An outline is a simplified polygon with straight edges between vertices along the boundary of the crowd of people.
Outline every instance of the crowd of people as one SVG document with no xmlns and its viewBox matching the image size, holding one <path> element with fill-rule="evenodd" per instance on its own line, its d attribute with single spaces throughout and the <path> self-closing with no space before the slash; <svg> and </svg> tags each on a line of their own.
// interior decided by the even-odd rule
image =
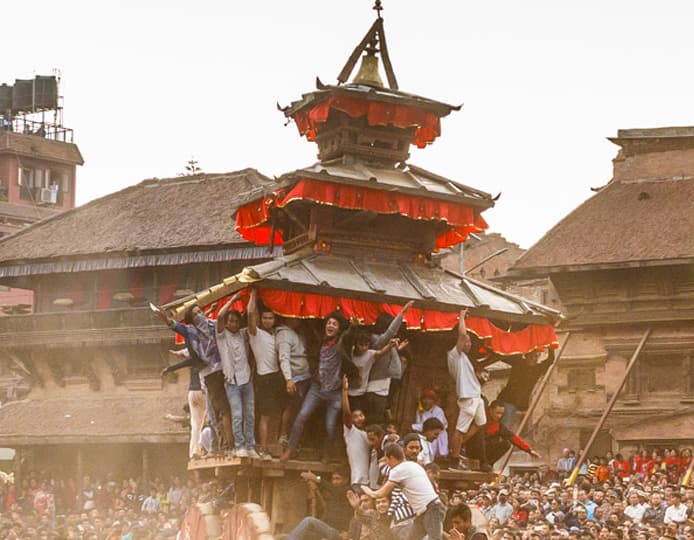
<svg viewBox="0 0 694 540">
<path fill-rule="evenodd" d="M 413 425 L 402 426 L 390 414 L 391 398 L 410 355 L 402 319 L 412 303 L 405 304 L 396 316 L 382 314 L 373 327 L 365 327 L 335 311 L 324 319 L 319 335 L 311 337 L 303 320 L 279 317 L 260 302 L 258 291 L 251 289 L 244 315 L 232 307 L 242 298 L 239 293 L 228 300 L 212 320 L 198 305 L 188 308 L 182 322 L 175 322 L 163 309 L 156 312 L 185 342 L 180 361 L 164 369 L 165 373 L 188 367 L 190 374 L 188 401 L 191 421 L 190 458 L 222 453 L 233 457 L 283 461 L 296 457 L 306 427 L 319 411 L 323 411 L 322 455 L 325 461 L 341 461 L 335 450 L 341 422 L 346 463 L 325 479 L 306 471 L 303 476 L 323 506 L 321 517 L 306 517 L 289 535 L 290 540 L 309 538 L 345 538 L 353 540 L 471 538 L 492 535 L 498 538 L 592 537 L 613 540 L 691 536 L 692 491 L 679 488 L 678 480 L 692 458 L 688 451 L 669 450 L 650 454 L 584 459 L 578 472 L 576 457 L 568 449 L 554 470 L 533 476 L 515 477 L 469 491 L 451 491 L 440 488 L 441 465 L 457 472 L 474 466 L 487 472 L 512 445 L 534 457 L 541 457 L 529 444 L 509 428 L 514 412 L 526 409 L 535 384 L 555 359 L 551 350 L 542 359 L 537 351 L 506 359 L 513 367 L 508 384 L 490 404 L 481 392 L 489 377 L 486 367 L 499 359 L 492 355 L 471 354 L 472 341 L 465 325 L 466 310 L 461 311 L 454 345 L 448 352 L 447 367 L 454 384 L 458 409 L 449 438 L 448 419 L 433 388 L 422 389 Z M 282 454 L 271 456 L 270 449 L 280 445 Z M 570 488 L 563 483 L 569 476 L 574 482 Z M 143 499 L 141 511 L 151 506 Z"/>
<path fill-rule="evenodd" d="M 5 483 L 0 483 L 0 538 L 10 540 L 159 540 L 176 538 L 184 515 L 191 504 L 201 502 L 220 504 L 228 499 L 229 486 L 214 482 L 199 483 L 174 476 L 167 479 L 156 478 L 150 481 L 132 478 L 115 478 L 112 474 L 100 479 L 83 477 L 80 488 L 74 478 L 63 479 L 53 474 L 33 471 L 24 476 L 17 485 L 8 477 Z"/>
</svg>

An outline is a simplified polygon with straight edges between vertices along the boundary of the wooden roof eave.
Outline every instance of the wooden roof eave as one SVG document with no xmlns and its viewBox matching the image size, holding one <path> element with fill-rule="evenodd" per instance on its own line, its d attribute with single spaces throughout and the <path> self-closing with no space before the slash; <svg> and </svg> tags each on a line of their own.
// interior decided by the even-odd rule
<svg viewBox="0 0 694 540">
<path fill-rule="evenodd" d="M 445 201 L 466 204 L 480 208 L 481 212 L 494 206 L 494 202 L 489 194 L 482 192 L 477 192 L 480 197 L 485 196 L 490 197 L 486 199 L 461 194 L 459 195 L 453 195 L 443 194 L 418 188 L 410 188 L 382 183 L 376 183 L 370 181 L 331 175 L 327 173 L 316 172 L 300 169 L 281 176 L 279 180 L 281 181 L 280 187 L 288 186 L 294 184 L 303 179 L 307 178 L 378 190 L 386 192 L 394 191 L 400 193 L 404 193 L 419 197 L 423 197 Z M 467 190 L 466 186 L 454 183 L 458 188 L 462 187 Z"/>
<path fill-rule="evenodd" d="M 301 99 L 290 103 L 287 107 L 280 108 L 286 117 L 290 117 L 305 108 L 313 106 L 336 94 L 367 99 L 374 101 L 406 106 L 424 108 L 432 111 L 440 117 L 445 117 L 452 111 L 457 111 L 461 109 L 462 105 L 455 106 L 420 96 L 390 89 L 383 90 L 372 88 L 366 91 L 356 88 L 368 88 L 360 85 L 350 86 L 352 85 L 339 86 L 325 85 L 319 90 L 304 94 Z"/>
<path fill-rule="evenodd" d="M 520 279 L 528 277 L 547 277 L 553 274 L 572 272 L 583 272 L 612 270 L 629 269 L 650 267 L 650 268 L 670 266 L 688 266 L 694 264 L 694 257 L 687 257 L 683 258 L 673 258 L 654 260 L 641 260 L 583 264 L 547 266 L 525 266 L 513 267 L 508 270 L 508 279 L 516 278 Z"/>
<path fill-rule="evenodd" d="M 372 291 L 359 291 L 327 285 L 296 282 L 271 276 L 284 268 L 291 268 L 295 263 L 308 262 L 318 256 L 307 250 L 302 250 L 291 255 L 279 258 L 255 266 L 245 268 L 240 274 L 226 278 L 223 282 L 185 299 L 180 299 L 163 307 L 171 310 L 175 318 L 181 318 L 188 307 L 195 304 L 208 305 L 224 297 L 232 294 L 250 285 L 266 287 L 289 291 L 328 295 L 382 303 L 403 304 L 413 299 L 417 307 L 427 310 L 454 312 L 466 306 L 471 315 L 502 321 L 531 324 L 553 324 L 562 318 L 560 312 L 507 293 L 502 293 L 489 286 L 451 272 L 444 272 L 461 279 L 460 286 L 464 288 L 466 280 L 495 294 L 500 294 L 523 306 L 524 313 L 514 313 L 492 309 L 478 301 L 473 293 L 469 295 L 473 300 L 472 305 L 466 305 L 445 302 L 435 298 L 415 298 Z"/>
</svg>

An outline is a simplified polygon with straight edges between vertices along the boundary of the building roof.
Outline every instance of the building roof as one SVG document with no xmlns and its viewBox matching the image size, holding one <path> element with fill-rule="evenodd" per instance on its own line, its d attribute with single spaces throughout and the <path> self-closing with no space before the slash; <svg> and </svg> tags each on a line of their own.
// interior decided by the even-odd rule
<svg viewBox="0 0 694 540">
<path fill-rule="evenodd" d="M 156 264 L 156 259 L 148 262 L 142 258 L 156 253 L 164 255 L 186 250 L 191 251 L 203 249 L 214 253 L 214 248 L 236 248 L 258 250 L 235 233 L 232 215 L 236 208 L 239 194 L 257 189 L 272 181 L 254 169 L 245 169 L 223 174 L 205 174 L 164 179 L 149 179 L 45 220 L 0 241 L 0 267 L 9 266 L 20 267 L 31 261 L 36 263 L 50 261 L 64 263 L 65 258 L 93 258 L 97 259 L 132 258 L 143 259 L 140 265 Z M 131 260 L 126 265 L 136 265 Z M 168 264 L 185 262 L 178 260 Z"/>
<path fill-rule="evenodd" d="M 387 191 L 393 191 L 448 200 L 452 199 L 486 209 L 494 205 L 492 195 L 449 179 L 410 164 L 402 164 L 396 167 L 364 163 L 358 160 L 345 160 L 341 158 L 325 162 L 318 162 L 311 166 L 284 175 L 277 180 L 291 182 L 301 178 L 309 178 L 349 184 Z"/>
<path fill-rule="evenodd" d="M 206 305 L 252 284 L 256 286 L 381 302 L 403 303 L 414 299 L 423 309 L 447 311 L 457 311 L 462 307 L 469 307 L 474 316 L 517 322 L 543 324 L 556 321 L 561 317 L 558 311 L 523 299 L 485 284 L 432 265 L 390 259 L 358 257 L 348 255 L 315 253 L 308 248 L 289 255 L 277 257 L 270 261 L 245 268 L 242 273 L 228 278 L 221 284 L 201 293 L 187 303 Z M 186 306 L 178 305 L 178 311 L 184 310 Z"/>
<path fill-rule="evenodd" d="M 40 136 L 23 134 L 7 131 L 0 135 L 0 153 L 7 152 L 33 158 L 56 161 L 74 165 L 84 165 L 84 160 L 77 146 L 73 143 L 53 140 Z"/>
<path fill-rule="evenodd" d="M 0 201 L 0 220 L 4 219 L 19 220 L 27 222 L 36 222 L 54 216 L 62 211 L 62 210 L 51 207 L 44 206 L 17 204 Z"/>
<path fill-rule="evenodd" d="M 694 257 L 694 214 L 691 203 L 694 198 L 694 177 L 684 177 L 677 179 L 655 180 L 613 180 L 560 221 L 520 258 L 511 270 L 514 273 L 544 273 L 567 269 L 585 269 L 609 267 L 690 263 Z"/>
<path fill-rule="evenodd" d="M 188 431 L 181 424 L 164 418 L 167 413 L 177 415 L 181 413 L 184 399 L 180 397 L 144 396 L 129 395 L 114 397 L 88 397 L 77 399 L 60 399 L 56 398 L 8 402 L 0 408 L 0 439 L 7 445 L 88 443 L 101 442 L 117 443 L 170 442 L 185 442 L 188 438 Z"/>
</svg>

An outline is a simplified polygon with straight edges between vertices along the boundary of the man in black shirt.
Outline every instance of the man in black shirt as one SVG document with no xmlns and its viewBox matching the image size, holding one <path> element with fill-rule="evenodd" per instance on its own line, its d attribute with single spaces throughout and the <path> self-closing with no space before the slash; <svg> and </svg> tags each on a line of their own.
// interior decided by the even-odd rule
<svg viewBox="0 0 694 540">
<path fill-rule="evenodd" d="M 340 532 L 348 531 L 353 513 L 352 509 L 347 498 L 347 492 L 350 488 L 349 483 L 350 476 L 348 470 L 342 468 L 333 472 L 329 482 L 311 472 L 302 472 L 301 477 L 318 489 L 324 503 L 320 518 L 306 517 L 290 532 L 286 540 L 298 540 L 321 539 L 325 538 L 331 540 L 340 538 Z"/>
</svg>

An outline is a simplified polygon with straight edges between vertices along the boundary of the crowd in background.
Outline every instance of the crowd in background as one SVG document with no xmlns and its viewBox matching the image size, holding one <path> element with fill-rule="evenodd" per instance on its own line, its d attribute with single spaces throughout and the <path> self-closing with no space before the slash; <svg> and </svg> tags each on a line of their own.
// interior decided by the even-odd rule
<svg viewBox="0 0 694 540">
<path fill-rule="evenodd" d="M 18 484 L 9 481 L 0 484 L 0 538 L 15 540 L 56 540 L 60 539 L 89 540 L 151 540 L 176 538 L 182 518 L 190 505 L 199 502 L 216 502 L 227 486 L 215 483 L 199 483 L 174 476 L 167 479 L 156 478 L 150 481 L 132 478 L 116 478 L 110 475 L 100 479 L 84 477 L 81 490 L 74 478 L 63 479 L 44 471 L 33 471 L 24 476 Z"/>
</svg>

